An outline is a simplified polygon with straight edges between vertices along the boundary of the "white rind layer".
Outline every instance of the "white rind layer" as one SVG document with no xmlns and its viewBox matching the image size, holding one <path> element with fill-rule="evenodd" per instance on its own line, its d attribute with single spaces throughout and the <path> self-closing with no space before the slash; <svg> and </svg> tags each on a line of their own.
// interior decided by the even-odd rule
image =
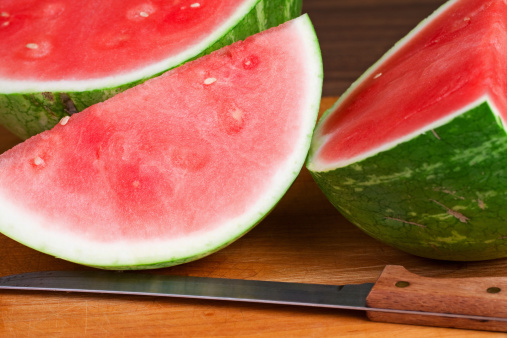
<svg viewBox="0 0 507 338">
<path fill-rule="evenodd" d="M 132 241 L 119 241 L 115 243 L 91 241 L 68 233 L 50 230 L 40 225 L 49 221 L 40 218 L 36 212 L 24 209 L 22 205 L 15 205 L 4 192 L 0 192 L 0 231 L 11 238 L 37 250 L 81 264 L 100 267 L 115 268 L 147 268 L 173 265 L 171 261 L 184 261 L 188 258 L 204 256 L 223 247 L 242 235 L 264 218 L 286 192 L 301 170 L 309 148 L 319 108 L 322 85 L 322 62 L 318 42 L 312 24 L 306 14 L 289 22 L 287 29 L 297 30 L 301 46 L 300 50 L 306 52 L 301 57 L 307 60 L 306 76 L 293 80 L 301 81 L 307 85 L 299 112 L 294 112 L 294 117 L 300 116 L 302 128 L 291 153 L 270 180 L 270 189 L 260 196 L 252 207 L 239 217 L 230 220 L 214 230 L 191 235 L 184 238 L 164 240 L 152 240 L 140 242 Z"/>
<path fill-rule="evenodd" d="M 127 73 L 107 77 L 83 80 L 42 81 L 27 80 L 29 81 L 0 79 L 0 93 L 5 94 L 45 92 L 79 92 L 99 89 L 102 88 L 112 88 L 134 82 L 142 79 L 146 79 L 176 66 L 198 55 L 215 42 L 225 35 L 245 17 L 261 0 L 244 0 L 242 5 L 220 26 L 204 39 L 196 43 L 178 54 L 143 68 L 137 69 Z"/>
<path fill-rule="evenodd" d="M 338 161 L 331 163 L 324 163 L 319 160 L 319 151 L 327 142 L 330 137 L 319 135 L 319 127 L 325 124 L 325 120 L 340 106 L 347 100 L 348 96 L 352 93 L 366 80 L 378 73 L 378 70 L 382 64 L 401 49 L 416 35 L 423 30 L 435 19 L 460 0 L 453 0 L 446 3 L 425 19 L 403 38 L 399 41 L 374 64 L 354 82 L 327 112 L 323 115 L 315 132 L 314 138 L 307 167 L 310 171 L 317 172 L 324 172 L 347 166 L 375 155 L 379 153 L 393 148 L 397 145 L 407 141 L 418 135 L 436 128 L 445 124 L 454 118 L 483 102 L 487 101 L 499 117 L 498 110 L 489 98 L 487 94 L 477 98 L 471 98 L 472 102 L 461 109 L 423 128 L 396 140 L 396 141 L 383 144 L 374 149 L 344 161 Z"/>
<path fill-rule="evenodd" d="M 308 165 L 308 170 L 315 172 L 324 172 L 345 167 L 351 164 L 356 163 L 371 157 L 379 153 L 392 149 L 398 145 L 408 141 L 422 134 L 444 125 L 448 123 L 458 116 L 478 106 L 483 103 L 487 103 L 490 107 L 501 125 L 505 125 L 498 109 L 487 93 L 478 98 L 459 109 L 441 119 L 437 120 L 432 123 L 427 125 L 422 128 L 404 136 L 399 138 L 394 141 L 385 143 L 378 147 L 354 157 L 348 159 L 344 161 L 336 161 L 332 163 L 322 163 L 319 159 L 318 152 L 314 153 Z M 328 138 L 329 137 L 320 137 L 320 140 L 324 140 L 319 144 L 325 144 Z"/>
</svg>

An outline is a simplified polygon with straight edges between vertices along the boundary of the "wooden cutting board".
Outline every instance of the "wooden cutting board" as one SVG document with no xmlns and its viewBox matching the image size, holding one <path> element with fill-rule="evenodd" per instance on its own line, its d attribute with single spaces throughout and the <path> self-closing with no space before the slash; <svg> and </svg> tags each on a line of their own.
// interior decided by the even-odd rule
<svg viewBox="0 0 507 338">
<path fill-rule="evenodd" d="M 407 337 L 478 337 L 499 335 L 494 333 L 369 322 L 362 312 L 211 301 L 140 297 L 41 292 L 4 292 L 0 292 L 0 337 L 45 337 L 118 336 L 122 337 L 165 336 L 185 337 L 190 336 L 284 336 L 368 336 L 381 337 L 389 335 Z M 373 240 L 343 218 L 330 204 L 313 181 L 307 170 L 303 169 L 293 186 L 272 213 L 252 231 L 225 249 L 201 260 L 170 268 L 150 271 L 150 273 L 331 284 L 374 282 L 386 264 L 403 265 L 411 271 L 426 276 L 458 277 L 477 276 L 507 276 L 507 259 L 475 263 L 441 262 L 411 256 Z M 75 270 L 87 268 L 39 253 L 0 234 L 0 275 L 59 269 Z M 0 153 L 13 146 L 20 141 L 2 128 L 0 134 Z M 336 98 L 323 98 L 320 110 L 328 108 Z"/>
</svg>

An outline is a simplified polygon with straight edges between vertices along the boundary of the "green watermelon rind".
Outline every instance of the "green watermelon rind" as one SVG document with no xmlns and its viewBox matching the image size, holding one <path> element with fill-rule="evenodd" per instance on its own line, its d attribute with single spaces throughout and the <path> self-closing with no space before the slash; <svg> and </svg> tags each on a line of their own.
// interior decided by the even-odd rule
<svg viewBox="0 0 507 338">
<path fill-rule="evenodd" d="M 360 155 L 354 158 L 349 159 L 332 163 L 320 163 L 318 160 L 318 151 L 326 141 L 326 137 L 319 135 L 319 130 L 325 123 L 327 119 L 347 98 L 353 92 L 366 80 L 378 74 L 378 69 L 382 64 L 406 45 L 417 34 L 421 31 L 436 17 L 437 17 L 454 5 L 459 0 L 452 0 L 446 2 L 436 10 L 429 16 L 423 20 L 403 38 L 396 42 L 394 46 L 387 51 L 383 56 L 372 65 L 358 78 L 353 82 L 331 107 L 324 112 L 318 122 L 315 133 L 309 153 L 307 164 L 308 170 L 320 172 L 326 171 L 351 164 L 371 156 L 379 152 L 387 150 L 406 140 L 410 139 L 418 134 L 416 133 L 402 138 L 393 143 L 383 145 L 378 148 Z"/>
<path fill-rule="evenodd" d="M 475 261 L 507 257 L 507 212 L 504 207 L 507 203 L 507 187 L 505 181 L 507 162 L 507 135 L 500 121 L 497 110 L 487 95 L 467 107 L 452 119 L 390 149 L 350 165 L 322 172 L 310 172 L 315 180 L 334 206 L 348 219 L 369 235 L 392 246 L 415 255 L 434 259 L 460 261 Z"/>
<path fill-rule="evenodd" d="M 271 179 L 270 190 L 262 195 L 247 213 L 221 226 L 216 230 L 199 234 L 191 234 L 186 238 L 171 240 L 127 241 L 119 243 L 107 243 L 91 242 L 66 233 L 63 228 L 52 231 L 37 225 L 46 223 L 21 206 L 17 205 L 6 196 L 0 195 L 0 231 L 5 235 L 36 250 L 80 264 L 104 269 L 127 270 L 151 269 L 176 265 L 202 258 L 225 247 L 244 235 L 267 216 L 285 194 L 298 175 L 304 164 L 310 145 L 319 109 L 323 76 L 322 62 L 318 40 L 308 15 L 303 15 L 289 23 L 298 29 L 307 62 L 306 76 L 303 80 L 307 87 L 300 112 L 294 112 L 294 116 L 301 116 L 302 130 L 294 145 L 293 151 L 274 177 L 265 179 Z M 62 201 L 62 209 L 66 203 Z"/>
<path fill-rule="evenodd" d="M 462 109 L 452 112 L 446 117 L 408 135 L 348 159 L 331 162 L 325 162 L 319 159 L 319 152 L 328 139 L 318 131 L 333 113 L 364 81 L 376 76 L 382 64 L 406 45 L 434 19 L 454 5 L 458 0 L 447 2 L 413 29 L 355 81 L 330 109 L 323 114 L 316 128 L 306 165 L 312 176 L 331 203 L 350 221 L 370 236 L 408 253 L 432 259 L 459 261 L 476 261 L 507 257 L 507 215 L 502 210 L 506 204 L 505 186 L 507 145 L 506 133 L 499 111 L 487 93 L 464 103 Z"/>
<path fill-rule="evenodd" d="M 42 83 L 28 82 L 19 83 L 5 80 L 0 82 L 0 124 L 14 134 L 21 138 L 26 139 L 45 130 L 51 129 L 55 125 L 64 117 L 80 111 L 96 103 L 101 102 L 121 92 L 182 64 L 249 36 L 280 24 L 300 15 L 302 7 L 302 0 L 251 0 L 246 3 L 240 11 L 223 26 L 197 47 L 182 55 L 157 63 L 157 67 L 151 67 L 130 73 L 123 77 L 112 77 L 106 80 L 102 79 L 94 79 L 83 81 L 60 81 Z"/>
</svg>

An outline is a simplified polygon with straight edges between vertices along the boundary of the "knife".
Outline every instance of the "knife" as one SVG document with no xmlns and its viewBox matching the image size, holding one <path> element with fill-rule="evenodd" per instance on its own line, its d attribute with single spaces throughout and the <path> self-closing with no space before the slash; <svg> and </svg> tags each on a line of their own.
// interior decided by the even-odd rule
<svg viewBox="0 0 507 338">
<path fill-rule="evenodd" d="M 387 265 L 375 283 L 343 285 L 328 285 L 217 278 L 145 274 L 133 272 L 118 272 L 97 270 L 83 271 L 54 271 L 36 272 L 0 277 L 0 289 L 77 292 L 174 297 L 236 301 L 320 307 L 366 311 L 369 319 L 374 321 L 507 332 L 507 277 L 437 278 L 424 277 L 411 273 L 401 266 Z"/>
</svg>

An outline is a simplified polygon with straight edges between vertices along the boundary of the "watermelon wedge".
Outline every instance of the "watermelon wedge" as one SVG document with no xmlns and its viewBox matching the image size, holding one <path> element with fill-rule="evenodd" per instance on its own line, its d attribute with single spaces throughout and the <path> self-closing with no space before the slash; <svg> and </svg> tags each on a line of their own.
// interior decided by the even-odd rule
<svg viewBox="0 0 507 338">
<path fill-rule="evenodd" d="M 330 200 L 348 219 L 370 235 L 393 246 L 416 255 L 443 260 L 483 260 L 507 256 L 507 139 L 505 129 L 507 114 L 505 63 L 507 59 L 506 2 L 498 0 L 453 0 L 446 3 L 399 42 L 359 78 L 321 119 L 315 132 L 307 165 L 316 181 Z"/>
<path fill-rule="evenodd" d="M 37 250 L 80 264 L 112 269 L 147 269 L 179 264 L 205 256 L 225 246 L 241 236 L 266 216 L 284 194 L 301 170 L 309 148 L 318 113 L 322 84 L 322 61 L 316 36 L 308 16 L 304 15 L 277 27 L 258 34 L 179 67 L 62 120 L 52 129 L 34 136 L 0 156 L 0 232 Z"/>
<path fill-rule="evenodd" d="M 24 139 L 52 127 L 64 116 L 73 114 L 95 103 L 100 102 L 132 86 L 192 59 L 294 18 L 301 13 L 301 0 L 111 0 L 107 1 L 93 0 L 76 1 L 68 0 L 3 0 L 0 4 L 0 97 L 0 123 L 15 134 Z"/>
</svg>

